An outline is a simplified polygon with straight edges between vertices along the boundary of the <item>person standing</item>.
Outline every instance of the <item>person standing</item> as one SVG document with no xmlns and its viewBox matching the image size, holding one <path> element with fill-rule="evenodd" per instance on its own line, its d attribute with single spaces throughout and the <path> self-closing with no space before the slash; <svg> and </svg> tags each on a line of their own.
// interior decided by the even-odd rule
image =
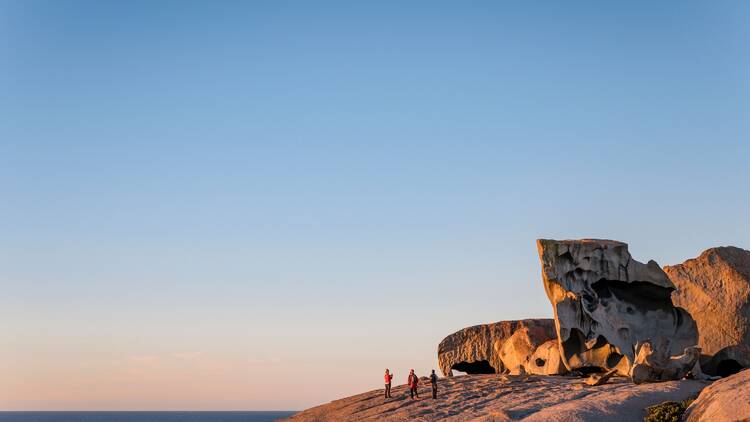
<svg viewBox="0 0 750 422">
<path fill-rule="evenodd" d="M 393 376 L 394 375 L 389 373 L 389 369 L 385 369 L 385 374 L 384 378 L 385 384 L 385 398 L 391 398 L 391 383 Z"/>
<path fill-rule="evenodd" d="M 430 381 L 432 389 L 432 398 L 435 399 L 437 398 L 437 386 L 438 376 L 435 374 L 435 370 L 433 369 L 431 374 L 430 377 Z"/>
<path fill-rule="evenodd" d="M 415 395 L 419 399 L 417 387 L 418 388 L 419 379 L 417 375 L 415 374 L 414 369 L 411 369 L 408 378 L 408 384 L 410 389 L 410 393 L 411 399 L 414 399 Z"/>
</svg>

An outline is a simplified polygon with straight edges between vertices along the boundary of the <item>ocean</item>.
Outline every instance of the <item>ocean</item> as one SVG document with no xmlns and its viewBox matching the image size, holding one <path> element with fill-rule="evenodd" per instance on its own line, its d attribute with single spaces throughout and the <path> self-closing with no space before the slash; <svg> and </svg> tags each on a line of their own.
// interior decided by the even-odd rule
<svg viewBox="0 0 750 422">
<path fill-rule="evenodd" d="M 59 411 L 39 412 L 30 411 L 26 412 L 0 412 L 0 422 L 270 422 L 294 415 L 295 411 L 213 411 L 201 412 L 179 411 L 114 411 L 110 412 L 102 411 Z"/>
</svg>

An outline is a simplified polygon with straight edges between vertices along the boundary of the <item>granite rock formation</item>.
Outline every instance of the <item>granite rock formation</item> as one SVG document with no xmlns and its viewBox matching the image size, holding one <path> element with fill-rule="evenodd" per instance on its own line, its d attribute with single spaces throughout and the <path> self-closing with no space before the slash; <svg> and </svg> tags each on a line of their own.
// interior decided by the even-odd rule
<svg viewBox="0 0 750 422">
<path fill-rule="evenodd" d="M 535 422 L 640 422 L 644 420 L 646 407 L 666 401 L 679 401 L 694 397 L 705 387 L 706 383 L 694 380 L 683 380 L 658 383 L 634 384 L 621 377 L 610 378 L 605 384 L 593 387 L 585 385 L 580 378 L 559 376 L 516 376 L 477 375 L 471 376 L 441 378 L 438 382 L 438 400 L 431 400 L 429 382 L 420 386 L 420 399 L 411 401 L 406 385 L 393 385 L 392 398 L 384 401 L 382 388 L 333 401 L 295 414 L 288 420 L 301 422 L 344 421 L 351 422 L 364 421 L 420 421 L 461 422 L 472 421 L 499 422 L 512 421 Z"/>
<path fill-rule="evenodd" d="M 706 250 L 697 258 L 688 260 L 678 265 L 663 267 L 666 273 L 677 288 L 672 294 L 674 304 L 687 310 L 696 321 L 699 334 L 698 344 L 704 354 L 711 355 L 728 346 L 739 345 L 750 346 L 750 251 L 734 247 L 719 247 Z"/>
<path fill-rule="evenodd" d="M 528 320 L 506 321 L 469 327 L 447 336 L 438 346 L 438 358 L 440 369 L 445 376 L 451 376 L 453 370 L 474 374 L 505 373 L 517 374 L 529 372 L 538 373 L 546 368 L 554 369 L 554 363 L 547 365 L 547 361 L 554 362 L 554 352 L 548 348 L 543 356 L 538 356 L 539 360 L 535 360 L 530 364 L 531 359 L 539 346 L 555 338 L 554 321 L 550 319 L 526 319 Z"/>
<path fill-rule="evenodd" d="M 719 351 L 704 363 L 702 363 L 702 368 L 705 373 L 715 376 L 727 377 L 740 371 L 745 368 L 750 368 L 750 347 L 743 345 L 737 345 L 733 346 L 729 346 Z"/>
<path fill-rule="evenodd" d="M 526 373 L 536 375 L 563 375 L 567 373 L 567 369 L 563 363 L 560 355 L 558 342 L 555 338 L 554 340 L 549 340 L 538 347 L 536 349 L 524 367 Z"/>
<path fill-rule="evenodd" d="M 591 374 L 588 378 L 584 380 L 584 383 L 591 386 L 599 386 L 605 384 L 611 378 L 617 374 L 617 369 L 613 369 L 603 373 L 595 373 Z"/>
<path fill-rule="evenodd" d="M 750 420 L 750 368 L 715 382 L 701 391 L 700 395 L 688 408 L 683 416 L 683 420 L 687 422 L 723 422 L 746 421 Z"/>
<path fill-rule="evenodd" d="M 633 364 L 630 371 L 630 376 L 633 382 L 637 384 L 648 382 L 682 379 L 696 367 L 696 376 L 703 377 L 699 364 L 700 350 L 698 347 L 689 347 L 685 349 L 683 354 L 678 356 L 667 356 L 665 349 L 654 349 L 649 341 L 647 341 L 636 346 L 637 353 Z"/>
<path fill-rule="evenodd" d="M 586 239 L 561 241 L 540 239 L 537 243 L 541 262 L 544 287 L 553 308 L 562 361 L 568 369 L 583 372 L 603 372 L 616 369 L 618 375 L 629 376 L 636 360 L 637 346 L 648 342 L 650 350 L 658 352 L 658 356 L 682 356 L 686 353 L 694 354 L 695 350 L 686 352 L 686 348 L 696 346 L 698 337 L 695 323 L 688 312 L 672 304 L 671 293 L 676 288 L 656 262 L 641 263 L 632 258 L 625 243 L 609 240 Z M 645 360 L 654 364 L 662 359 Z M 668 368 L 652 368 L 656 371 Z"/>
</svg>

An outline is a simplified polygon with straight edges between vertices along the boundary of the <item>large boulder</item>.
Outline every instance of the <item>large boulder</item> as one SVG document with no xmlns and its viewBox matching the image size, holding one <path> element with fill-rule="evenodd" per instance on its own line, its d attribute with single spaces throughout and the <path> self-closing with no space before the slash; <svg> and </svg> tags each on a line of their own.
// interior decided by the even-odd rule
<svg viewBox="0 0 750 422">
<path fill-rule="evenodd" d="M 648 342 L 651 351 L 657 350 L 659 356 L 697 356 L 696 350 L 685 350 L 697 344 L 697 331 L 695 322 L 685 310 L 673 305 L 670 294 L 676 288 L 656 262 L 650 261 L 646 264 L 634 260 L 629 253 L 627 244 L 618 241 L 590 239 L 561 241 L 541 239 L 537 243 L 541 262 L 544 287 L 554 311 L 555 323 L 562 361 L 568 369 L 583 372 L 601 372 L 617 369 L 618 375 L 629 376 L 636 357 L 637 347 Z M 694 362 L 684 362 L 692 367 Z M 655 368 L 660 374 L 665 372 Z"/>
<path fill-rule="evenodd" d="M 538 364 L 531 371 L 529 361 L 539 346 L 555 338 L 554 320 L 550 319 L 527 319 L 523 320 L 506 321 L 469 327 L 447 336 L 438 346 L 438 358 L 440 369 L 445 376 L 451 376 L 453 370 L 474 374 L 501 373 L 517 374 L 527 372 L 539 373 Z M 553 360 L 555 354 L 548 349 L 543 357 L 547 360 Z M 546 368 L 546 361 L 542 368 Z M 549 369 L 555 365 L 550 364 Z"/>
<path fill-rule="evenodd" d="M 750 420 L 750 370 L 746 369 L 732 376 L 722 379 L 703 389 L 698 397 L 688 408 L 682 419 L 687 422 L 723 422 L 746 421 Z"/>
<path fill-rule="evenodd" d="M 677 288 L 672 294 L 674 304 L 687 310 L 696 321 L 699 335 L 698 344 L 704 354 L 711 355 L 728 346 L 739 345 L 750 346 L 750 251 L 734 247 L 719 247 L 706 250 L 697 258 L 688 260 L 678 265 L 663 267 L 666 273 Z"/>
</svg>

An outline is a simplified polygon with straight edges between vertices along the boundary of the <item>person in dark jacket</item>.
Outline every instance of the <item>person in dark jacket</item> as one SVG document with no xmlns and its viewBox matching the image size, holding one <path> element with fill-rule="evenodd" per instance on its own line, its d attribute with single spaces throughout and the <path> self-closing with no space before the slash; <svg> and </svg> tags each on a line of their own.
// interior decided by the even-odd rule
<svg viewBox="0 0 750 422">
<path fill-rule="evenodd" d="M 391 398 L 391 383 L 393 376 L 394 375 L 389 373 L 389 369 L 385 369 L 384 382 L 385 380 L 385 398 Z"/>
<path fill-rule="evenodd" d="M 417 398 L 419 398 L 417 389 L 418 387 L 419 379 L 417 375 L 415 374 L 414 369 L 411 369 L 408 378 L 408 384 L 410 389 L 410 393 L 411 399 L 414 399 L 415 394 Z"/>
<path fill-rule="evenodd" d="M 435 399 L 437 398 L 437 386 L 438 376 L 435 374 L 435 370 L 433 369 L 431 374 L 430 377 L 430 381 L 432 389 L 432 398 Z"/>
</svg>

